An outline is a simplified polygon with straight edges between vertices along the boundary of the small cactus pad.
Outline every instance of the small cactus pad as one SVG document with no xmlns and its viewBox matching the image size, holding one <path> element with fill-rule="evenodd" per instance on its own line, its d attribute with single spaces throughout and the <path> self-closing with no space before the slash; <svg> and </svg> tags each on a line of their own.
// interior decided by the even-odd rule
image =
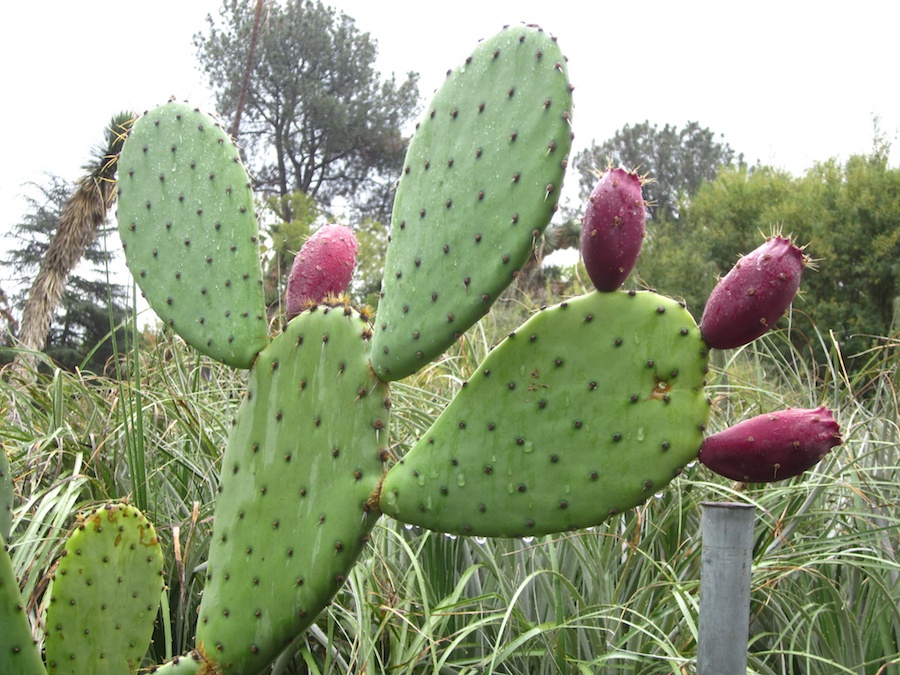
<svg viewBox="0 0 900 675">
<path fill-rule="evenodd" d="M 384 380 L 398 380 L 418 370 L 441 353 L 487 312 L 530 256 L 533 244 L 555 213 L 571 142 L 572 96 L 564 58 L 554 38 L 536 27 L 509 27 L 480 45 L 462 65 L 450 72 L 428 108 L 411 141 L 395 197 L 391 231 L 372 352 L 373 370 Z"/>
<path fill-rule="evenodd" d="M 0 537 L 0 603 L 0 673 L 23 675 L 41 675 L 46 673 L 39 651 L 33 639 L 30 623 L 26 612 L 5 540 Z"/>
<path fill-rule="evenodd" d="M 224 672 L 255 673 L 261 670 L 316 618 L 338 589 L 361 552 L 379 512 L 368 503 L 383 474 L 383 459 L 387 452 L 390 399 L 387 384 L 375 377 L 369 365 L 370 324 L 354 309 L 340 304 L 313 308 L 295 317 L 258 357 L 251 371 L 247 394 L 240 407 L 224 454 L 206 582 L 197 629 L 197 648 L 203 657 L 217 663 Z"/>
<path fill-rule="evenodd" d="M 14 486 L 8 457 L 4 448 L 0 447 L 0 536 L 5 541 L 9 541 L 12 522 L 12 512 L 14 493 Z"/>
<path fill-rule="evenodd" d="M 68 540 L 50 588 L 50 604 L 47 612 L 45 648 L 48 672 L 52 674 L 127 674 L 137 672 L 149 647 L 163 586 L 163 555 L 153 527 L 136 508 L 122 504 L 108 504 L 83 518 Z"/>
<path fill-rule="evenodd" d="M 540 311 L 494 349 L 433 425 L 399 463 L 390 469 L 382 484 L 380 508 L 388 516 L 437 531 L 486 536 L 526 536 L 594 526 L 610 515 L 638 505 L 669 482 L 699 452 L 710 407 L 703 390 L 707 367 L 707 351 L 692 316 L 675 301 L 651 292 L 596 292 Z"/>
<path fill-rule="evenodd" d="M 261 278 L 257 224 L 248 175 L 231 140 L 213 118 L 185 104 L 171 102 L 145 113 L 134 123 L 120 156 L 118 174 L 118 226 L 128 265 L 151 307 L 167 325 L 198 350 L 234 367 L 248 368 L 257 352 L 266 344 L 268 331 Z"/>
<path fill-rule="evenodd" d="M 212 664 L 206 664 L 198 652 L 193 651 L 186 655 L 173 657 L 173 659 L 150 671 L 155 675 L 197 675 L 198 673 L 204 675 L 212 675 L 216 673 L 216 666 Z"/>
</svg>

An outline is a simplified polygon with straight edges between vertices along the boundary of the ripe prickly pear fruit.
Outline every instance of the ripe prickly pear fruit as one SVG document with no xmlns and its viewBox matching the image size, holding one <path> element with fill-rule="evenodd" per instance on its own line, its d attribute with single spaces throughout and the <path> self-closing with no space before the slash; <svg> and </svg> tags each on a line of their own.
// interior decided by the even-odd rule
<svg viewBox="0 0 900 675">
<path fill-rule="evenodd" d="M 706 438 L 700 450 L 699 461 L 715 472 L 730 479 L 747 482 L 770 482 L 791 478 L 813 467 L 834 447 L 841 444 L 840 428 L 831 411 L 821 406 L 814 409 L 789 409 L 757 416 Z"/>
<path fill-rule="evenodd" d="M 803 250 L 786 237 L 774 236 L 750 253 L 740 258 L 730 272 L 718 282 L 707 302 L 700 322 L 701 334 L 710 347 L 724 349 L 742 346 L 761 336 L 775 324 L 791 303 L 799 288 L 802 270 L 809 261 Z"/>
<path fill-rule="evenodd" d="M 581 249 L 586 270 L 598 291 L 614 291 L 624 282 L 637 260 L 645 233 L 646 214 L 641 178 L 635 173 L 618 168 L 607 170 L 602 176 L 589 197 L 582 223 Z"/>
<path fill-rule="evenodd" d="M 329 295 L 337 296 L 348 288 L 355 267 L 358 248 L 358 243 L 352 230 L 348 227 L 336 224 L 328 224 L 317 231 L 307 240 L 296 255 L 290 272 L 286 294 L 286 315 L 289 320 L 311 306 L 319 304 Z"/>
</svg>

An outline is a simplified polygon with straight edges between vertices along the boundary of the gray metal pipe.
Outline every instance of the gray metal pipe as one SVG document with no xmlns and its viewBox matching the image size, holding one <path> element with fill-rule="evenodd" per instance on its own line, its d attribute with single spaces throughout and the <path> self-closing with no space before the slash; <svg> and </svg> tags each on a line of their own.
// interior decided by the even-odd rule
<svg viewBox="0 0 900 675">
<path fill-rule="evenodd" d="M 755 506 L 747 504 L 703 502 L 701 523 L 702 539 L 700 603 L 699 613 L 697 675 L 746 675 L 749 632 L 751 570 Z"/>
</svg>

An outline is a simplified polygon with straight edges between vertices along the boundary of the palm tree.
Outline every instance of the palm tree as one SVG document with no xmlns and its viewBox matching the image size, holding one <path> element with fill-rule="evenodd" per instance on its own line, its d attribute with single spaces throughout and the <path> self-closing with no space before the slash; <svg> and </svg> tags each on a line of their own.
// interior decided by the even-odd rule
<svg viewBox="0 0 900 675">
<path fill-rule="evenodd" d="M 19 339 L 23 351 L 18 353 L 12 368 L 20 377 L 34 371 L 35 361 L 33 353 L 42 349 L 46 340 L 53 312 L 59 304 L 69 276 L 84 255 L 86 249 L 94 240 L 116 198 L 115 177 L 117 159 L 134 116 L 130 113 L 120 113 L 113 117 L 106 131 L 105 143 L 95 148 L 94 157 L 84 168 L 86 172 L 65 204 L 60 215 L 56 231 L 29 292 L 27 302 L 23 311 Z"/>
</svg>

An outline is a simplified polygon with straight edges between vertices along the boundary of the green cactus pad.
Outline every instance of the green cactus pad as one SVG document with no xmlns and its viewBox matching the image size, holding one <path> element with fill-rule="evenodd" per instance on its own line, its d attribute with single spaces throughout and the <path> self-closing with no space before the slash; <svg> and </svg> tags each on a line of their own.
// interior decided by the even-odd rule
<svg viewBox="0 0 900 675">
<path fill-rule="evenodd" d="M 118 174 L 118 226 L 128 265 L 151 307 L 167 325 L 198 350 L 234 367 L 248 368 L 267 340 L 268 333 L 259 258 L 258 231 L 249 178 L 233 143 L 212 117 L 182 103 L 169 103 L 145 113 L 134 123 L 120 156 Z"/>
<path fill-rule="evenodd" d="M 5 540 L 0 537 L 0 614 L 0 673 L 14 673 L 18 675 L 41 675 L 46 673 L 39 651 L 33 639 L 31 627 L 26 612 Z"/>
<path fill-rule="evenodd" d="M 14 493 L 14 486 L 8 457 L 4 448 L 0 448 L 0 536 L 5 541 L 9 541 L 12 522 L 12 512 Z"/>
<path fill-rule="evenodd" d="M 205 665 L 200 654 L 194 651 L 187 655 L 176 657 L 162 665 L 151 671 L 155 675 L 194 675 L 200 673 L 215 673 L 215 667 L 207 667 L 206 670 L 202 670 Z"/>
<path fill-rule="evenodd" d="M 666 485 L 699 451 L 710 408 L 703 391 L 708 355 L 693 317 L 676 302 L 651 292 L 593 293 L 538 312 L 493 350 L 443 413 L 403 459 L 388 472 L 382 485 L 380 509 L 389 516 L 434 530 L 484 536 L 527 536 L 594 526 L 612 514 L 635 506 Z"/>
<path fill-rule="evenodd" d="M 257 673 L 313 621 L 337 591 L 360 554 L 379 513 L 368 503 L 382 476 L 388 438 L 389 393 L 387 384 L 375 377 L 369 365 L 370 324 L 348 305 L 331 307 L 320 306 L 296 316 L 258 357 L 251 371 L 247 394 L 239 409 L 223 458 L 221 485 L 216 507 L 207 579 L 199 614 L 197 649 L 206 658 L 219 664 L 224 672 Z"/>
<path fill-rule="evenodd" d="M 137 672 L 149 646 L 163 586 L 163 555 L 153 527 L 136 508 L 122 504 L 108 504 L 85 517 L 68 539 L 50 588 L 50 604 L 47 612 L 45 649 L 48 672 L 52 674 L 127 674 Z"/>
<path fill-rule="evenodd" d="M 554 38 L 536 27 L 511 26 L 478 46 L 470 58 L 450 73 L 428 108 L 411 141 L 395 197 L 391 231 L 372 352 L 372 364 L 377 375 L 386 380 L 398 380 L 418 370 L 441 353 L 485 313 L 529 258 L 533 244 L 555 213 L 571 142 L 572 96 L 564 58 Z"/>
</svg>

